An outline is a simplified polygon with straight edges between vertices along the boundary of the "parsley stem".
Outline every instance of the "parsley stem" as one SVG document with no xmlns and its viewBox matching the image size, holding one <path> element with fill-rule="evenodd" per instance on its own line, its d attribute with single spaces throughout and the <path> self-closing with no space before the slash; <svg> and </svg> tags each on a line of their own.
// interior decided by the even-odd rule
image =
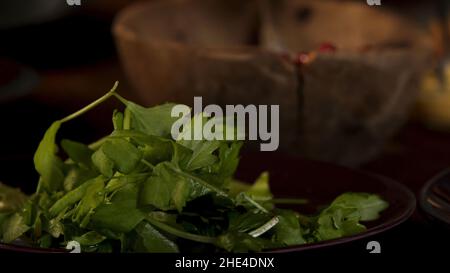
<svg viewBox="0 0 450 273">
<path fill-rule="evenodd" d="M 119 82 L 117 80 L 114 85 L 110 91 L 101 97 L 90 104 L 81 109 L 74 113 L 60 120 L 61 123 L 63 123 L 71 120 L 85 113 L 105 101 L 113 95 L 114 95 Z"/>
<path fill-rule="evenodd" d="M 173 167 L 170 168 L 173 170 L 178 174 L 186 177 L 195 181 L 205 187 L 211 190 L 217 194 L 224 197 L 230 198 L 227 193 L 212 185 L 208 183 L 202 179 L 198 177 L 197 177 Z"/>
<path fill-rule="evenodd" d="M 158 221 L 156 220 L 151 216 L 147 216 L 146 219 L 149 223 L 166 232 L 176 236 L 182 238 L 193 241 L 212 244 L 216 242 L 216 238 L 212 237 L 194 234 L 183 231 L 166 224 Z"/>
<path fill-rule="evenodd" d="M 272 228 L 279 223 L 279 219 L 278 216 L 276 216 L 272 218 L 267 222 L 265 224 L 249 233 L 252 237 L 256 237 L 255 238 L 260 236 Z"/>
<path fill-rule="evenodd" d="M 131 127 L 131 113 L 129 108 L 127 106 L 124 111 L 123 128 L 123 130 L 129 130 Z"/>
<path fill-rule="evenodd" d="M 269 211 L 262 206 L 246 194 L 244 193 L 242 193 L 242 196 L 250 203 L 258 209 L 265 213 L 269 213 Z"/>
<path fill-rule="evenodd" d="M 87 146 L 91 149 L 96 150 L 107 140 L 109 136 L 104 136 L 106 137 L 103 137 L 99 139 L 94 142 L 91 143 Z"/>
<path fill-rule="evenodd" d="M 141 161 L 144 165 L 148 166 L 152 171 L 155 167 L 155 166 L 146 160 L 144 159 L 142 159 Z"/>
<path fill-rule="evenodd" d="M 127 105 L 129 104 L 129 101 L 124 98 L 118 94 L 116 93 L 112 94 L 120 101 L 124 104 Z"/>
</svg>

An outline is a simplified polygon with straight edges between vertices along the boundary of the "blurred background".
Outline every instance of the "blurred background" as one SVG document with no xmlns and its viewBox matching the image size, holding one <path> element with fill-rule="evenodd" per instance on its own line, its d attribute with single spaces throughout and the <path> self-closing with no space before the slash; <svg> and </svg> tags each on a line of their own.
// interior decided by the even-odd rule
<svg viewBox="0 0 450 273">
<path fill-rule="evenodd" d="M 332 0 L 244 0 L 151 0 L 147 1 L 117 0 L 75 1 L 53 0 L 5 0 L 0 3 L 0 181 L 21 187 L 28 193 L 33 192 L 37 181 L 32 158 L 38 143 L 51 122 L 76 110 L 105 93 L 116 80 L 120 81 L 119 91 L 123 96 L 147 106 L 168 101 L 192 104 L 194 95 L 203 95 L 205 103 L 232 104 L 279 104 L 281 112 L 281 152 L 363 169 L 386 175 L 406 184 L 417 193 L 426 180 L 450 164 L 450 106 L 449 25 L 447 1 L 424 1 L 381 0 L 381 6 L 369 6 L 365 0 L 344 1 Z M 61 129 L 60 136 L 77 136 L 79 141 L 90 142 L 111 131 L 111 110 L 121 105 L 112 100 Z"/>
</svg>

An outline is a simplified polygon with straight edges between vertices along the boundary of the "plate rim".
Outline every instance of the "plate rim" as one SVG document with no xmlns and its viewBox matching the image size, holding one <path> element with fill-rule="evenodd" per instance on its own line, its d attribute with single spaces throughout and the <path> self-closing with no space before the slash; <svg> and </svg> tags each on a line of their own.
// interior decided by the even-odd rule
<svg viewBox="0 0 450 273">
<path fill-rule="evenodd" d="M 426 200 L 427 193 L 430 189 L 431 185 L 433 185 L 436 181 L 441 179 L 447 176 L 450 176 L 450 167 L 449 167 L 440 171 L 428 180 L 425 184 L 421 189 L 419 195 L 419 205 L 422 210 L 428 215 L 426 216 L 431 216 L 432 218 L 437 220 L 444 224 L 450 225 L 450 220 L 444 218 L 438 213 L 433 208 Z"/>
</svg>

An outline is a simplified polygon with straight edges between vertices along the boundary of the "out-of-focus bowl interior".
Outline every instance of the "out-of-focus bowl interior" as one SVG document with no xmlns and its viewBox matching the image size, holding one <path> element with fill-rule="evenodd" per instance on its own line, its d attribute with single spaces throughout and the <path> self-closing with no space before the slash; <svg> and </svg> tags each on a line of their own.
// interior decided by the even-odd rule
<svg viewBox="0 0 450 273">
<path fill-rule="evenodd" d="M 282 150 L 302 154 L 312 158 L 350 165 L 356 165 L 370 159 L 380 151 L 386 140 L 394 134 L 407 118 L 409 109 L 416 97 L 418 76 L 427 63 L 428 53 L 428 39 L 416 24 L 384 8 L 369 8 L 364 1 L 359 2 L 286 0 L 282 1 L 272 1 L 271 12 L 273 19 L 270 24 L 275 32 L 279 43 L 287 50 L 292 53 L 314 50 L 323 42 L 330 42 L 339 49 L 335 52 L 318 52 L 313 60 L 301 67 L 274 50 L 271 41 L 261 39 L 267 28 L 266 18 L 260 15 L 259 1 L 253 0 L 245 1 L 168 0 L 137 3 L 123 10 L 116 18 L 113 30 L 123 66 L 129 79 L 145 104 L 151 105 L 169 101 L 192 104 L 194 96 L 203 96 L 203 103 L 230 104 L 280 104 L 280 142 Z"/>
</svg>

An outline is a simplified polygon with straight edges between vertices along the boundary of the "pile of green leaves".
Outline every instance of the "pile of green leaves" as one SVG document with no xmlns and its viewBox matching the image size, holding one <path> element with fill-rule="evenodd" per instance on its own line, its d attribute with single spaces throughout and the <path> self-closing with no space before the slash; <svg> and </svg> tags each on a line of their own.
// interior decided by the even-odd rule
<svg viewBox="0 0 450 273">
<path fill-rule="evenodd" d="M 36 193 L 28 198 L 22 198 L 12 206 L 2 209 L 0 199 L 0 237 L 3 243 L 10 243 L 19 238 L 34 246 L 46 247 L 64 247 L 71 241 L 77 241 L 85 252 L 191 252 L 214 251 L 247 252 L 315 242 L 342 237 L 362 232 L 366 229 L 360 222 L 376 219 L 379 212 L 387 207 L 387 203 L 375 195 L 363 193 L 346 193 L 338 197 L 327 207 L 314 216 L 305 216 L 291 210 L 279 209 L 275 207 L 279 199 L 274 199 L 269 188 L 268 173 L 263 173 L 252 186 L 233 180 L 233 175 L 238 165 L 241 141 L 173 140 L 169 132 L 176 118 L 171 117 L 172 103 L 149 108 L 145 108 L 123 98 L 115 92 L 116 85 L 110 92 L 74 114 L 53 123 L 47 131 L 39 145 L 34 158 L 35 167 L 40 176 Z M 58 147 L 55 141 L 60 126 L 90 110 L 110 97 L 116 97 L 126 106 L 123 112 L 115 111 L 112 118 L 114 129 L 111 134 L 90 145 L 64 139 Z"/>
</svg>

